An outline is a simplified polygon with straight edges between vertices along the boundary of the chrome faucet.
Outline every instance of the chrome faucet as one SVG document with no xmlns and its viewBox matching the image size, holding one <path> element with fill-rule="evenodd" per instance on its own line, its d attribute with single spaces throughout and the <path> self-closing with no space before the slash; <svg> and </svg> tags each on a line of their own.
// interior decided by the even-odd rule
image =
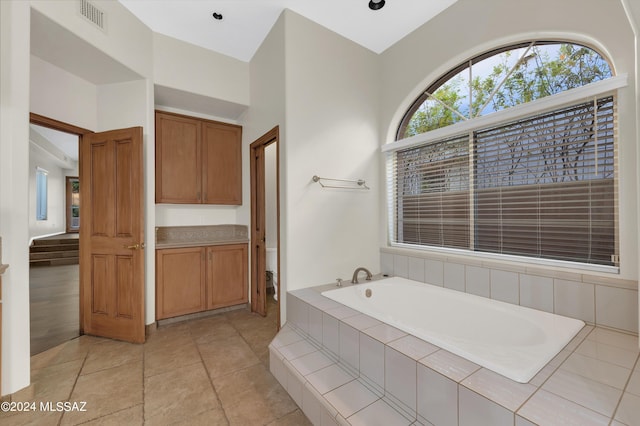
<svg viewBox="0 0 640 426">
<path fill-rule="evenodd" d="M 372 276 L 371 272 L 367 269 L 363 267 L 358 267 L 354 272 L 351 282 L 351 283 L 356 284 L 358 283 L 358 274 L 361 270 L 362 271 L 366 272 L 366 280 L 371 280 Z"/>
</svg>

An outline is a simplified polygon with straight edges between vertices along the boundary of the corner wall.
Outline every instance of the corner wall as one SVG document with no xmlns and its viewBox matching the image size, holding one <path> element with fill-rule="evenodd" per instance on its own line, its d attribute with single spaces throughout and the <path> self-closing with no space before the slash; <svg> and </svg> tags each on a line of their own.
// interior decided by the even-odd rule
<svg viewBox="0 0 640 426">
<path fill-rule="evenodd" d="M 285 153 L 285 183 L 287 220 L 282 223 L 288 250 L 285 257 L 286 291 L 335 281 L 335 277 L 350 278 L 356 267 L 363 266 L 376 273 L 379 267 L 376 229 L 379 222 L 379 127 L 378 123 L 379 87 L 378 55 L 289 10 L 285 10 L 286 30 L 286 143 L 281 147 Z M 330 178 L 355 180 L 365 179 L 370 190 L 324 188 L 311 180 L 314 175 Z"/>
</svg>

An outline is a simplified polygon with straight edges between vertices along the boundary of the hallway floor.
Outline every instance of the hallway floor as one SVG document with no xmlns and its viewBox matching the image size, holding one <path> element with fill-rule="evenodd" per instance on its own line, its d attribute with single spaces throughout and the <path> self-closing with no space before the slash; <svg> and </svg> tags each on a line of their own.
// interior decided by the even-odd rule
<svg viewBox="0 0 640 426">
<path fill-rule="evenodd" d="M 149 337 L 144 346 L 88 336 L 82 336 L 32 357 L 32 382 L 35 387 L 36 412 L 0 413 L 0 425 L 73 425 L 77 424 L 100 425 L 166 425 L 177 424 L 200 425 L 309 425 L 308 420 L 269 371 L 268 345 L 276 333 L 275 304 L 270 304 L 269 315 L 263 318 L 243 309 L 161 327 Z M 41 402 L 86 402 L 85 412 L 39 412 Z"/>
</svg>

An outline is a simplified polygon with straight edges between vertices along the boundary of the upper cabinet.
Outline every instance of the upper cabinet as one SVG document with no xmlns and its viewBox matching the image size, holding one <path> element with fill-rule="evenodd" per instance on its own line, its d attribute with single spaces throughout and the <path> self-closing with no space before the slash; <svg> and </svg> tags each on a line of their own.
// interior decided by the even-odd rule
<svg viewBox="0 0 640 426">
<path fill-rule="evenodd" d="M 172 113 L 156 111 L 156 203 L 242 205 L 242 171 L 241 150 L 242 126 L 206 120 Z"/>
</svg>

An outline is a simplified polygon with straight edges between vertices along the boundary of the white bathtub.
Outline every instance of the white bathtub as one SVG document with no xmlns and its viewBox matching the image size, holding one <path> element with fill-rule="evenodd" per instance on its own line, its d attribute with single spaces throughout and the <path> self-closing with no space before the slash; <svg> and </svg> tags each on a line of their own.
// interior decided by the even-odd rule
<svg viewBox="0 0 640 426">
<path fill-rule="evenodd" d="M 582 321 L 494 300 L 398 277 L 393 277 L 322 292 L 324 296 L 357 310 L 458 355 L 517 382 L 526 383 L 558 353 L 578 332 L 585 325 Z M 371 297 L 366 297 L 366 290 L 371 290 Z"/>
</svg>

